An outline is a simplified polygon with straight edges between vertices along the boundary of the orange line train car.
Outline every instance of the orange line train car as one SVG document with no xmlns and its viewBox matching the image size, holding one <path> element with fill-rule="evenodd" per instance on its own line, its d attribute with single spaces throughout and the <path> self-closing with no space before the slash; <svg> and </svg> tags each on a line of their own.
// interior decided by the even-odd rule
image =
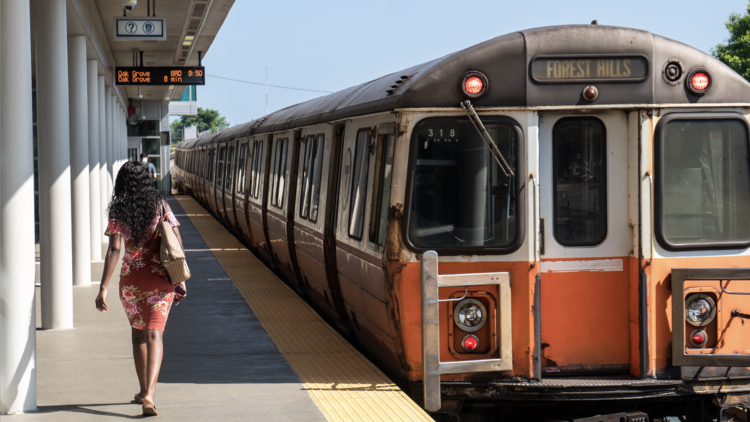
<svg viewBox="0 0 750 422">
<path fill-rule="evenodd" d="M 687 45 L 641 30 L 594 25 L 535 28 L 504 35 L 426 63 L 285 109 L 228 130 L 179 144 L 173 174 L 184 177 L 187 190 L 329 320 L 390 374 L 412 387 L 417 399 L 436 415 L 482 408 L 499 417 L 538 420 L 570 414 L 573 419 L 597 413 L 638 421 L 677 413 L 691 420 L 717 419 L 729 406 L 747 407 L 750 388 L 750 245 L 749 83 L 716 59 Z"/>
</svg>

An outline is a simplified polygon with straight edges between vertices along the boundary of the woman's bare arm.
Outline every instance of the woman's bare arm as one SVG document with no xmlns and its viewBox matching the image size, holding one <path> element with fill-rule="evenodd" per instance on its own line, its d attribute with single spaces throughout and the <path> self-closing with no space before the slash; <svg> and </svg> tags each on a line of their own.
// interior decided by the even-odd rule
<svg viewBox="0 0 750 422">
<path fill-rule="evenodd" d="M 106 303 L 107 288 L 116 267 L 120 254 L 120 247 L 122 240 L 122 236 L 119 234 L 113 234 L 109 236 L 109 242 L 104 262 L 104 266 L 99 293 L 95 301 L 97 309 L 103 312 L 108 310 Z"/>
</svg>

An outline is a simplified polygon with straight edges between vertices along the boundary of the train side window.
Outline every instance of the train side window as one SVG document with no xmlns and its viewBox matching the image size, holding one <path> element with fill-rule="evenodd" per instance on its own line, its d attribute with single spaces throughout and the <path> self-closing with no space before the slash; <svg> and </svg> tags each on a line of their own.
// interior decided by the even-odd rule
<svg viewBox="0 0 750 422">
<path fill-rule="evenodd" d="M 309 214 L 310 185 L 311 181 L 310 172 L 313 166 L 312 161 L 315 135 L 308 135 L 305 140 L 305 150 L 303 158 L 303 164 L 300 188 L 300 195 L 298 203 L 300 204 L 299 217 L 307 219 Z"/>
<path fill-rule="evenodd" d="M 217 189 L 221 189 L 223 182 L 224 168 L 224 164 L 226 152 L 226 147 L 221 147 L 219 148 L 217 168 L 216 185 Z"/>
<path fill-rule="evenodd" d="M 263 140 L 254 142 L 253 161 L 251 185 L 252 196 L 257 199 L 259 197 L 260 191 L 261 170 L 264 150 L 263 147 Z"/>
<path fill-rule="evenodd" d="M 321 134 L 307 136 L 305 144 L 305 153 L 303 166 L 302 183 L 300 191 L 300 217 L 308 219 L 313 222 L 317 222 L 319 204 L 320 184 L 323 151 L 325 136 Z"/>
<path fill-rule="evenodd" d="M 271 171 L 271 184 L 270 188 L 271 198 L 271 204 L 277 207 L 277 195 L 276 195 L 278 183 L 278 170 L 280 166 L 281 150 L 280 152 L 281 147 L 282 139 L 276 139 L 273 150 L 273 154 L 271 158 L 273 163 Z"/>
<path fill-rule="evenodd" d="M 273 167 L 272 172 L 273 176 L 271 194 L 271 198 L 272 204 L 278 208 L 283 208 L 283 196 L 285 185 L 285 173 L 287 156 L 288 138 L 277 139 L 274 152 L 273 161 Z"/>
<path fill-rule="evenodd" d="M 365 216 L 368 171 L 370 136 L 369 132 L 370 128 L 359 129 L 357 133 L 355 146 L 354 163 L 352 177 L 350 201 L 349 232 L 349 236 L 356 239 L 361 239 Z"/>
<path fill-rule="evenodd" d="M 283 201 L 285 186 L 285 181 L 287 161 L 288 142 L 288 138 L 284 138 L 282 144 L 280 165 L 278 169 L 278 179 L 279 181 L 277 185 L 277 206 L 282 209 L 283 206 Z"/>
<path fill-rule="evenodd" d="M 237 185 L 236 192 L 240 194 L 244 195 L 245 191 L 246 166 L 247 160 L 247 143 L 242 143 L 239 148 L 237 171 Z"/>
<path fill-rule="evenodd" d="M 233 185 L 232 186 L 234 171 L 234 157 L 235 147 L 236 146 L 232 145 L 228 147 L 227 159 L 226 164 L 226 176 L 225 187 L 226 191 L 231 192 Z"/>
<path fill-rule="evenodd" d="M 207 174 L 206 175 L 206 179 L 209 183 L 213 183 L 214 153 L 215 149 L 213 148 L 209 148 L 211 149 L 207 149 L 207 157 L 206 170 Z"/>
<path fill-rule="evenodd" d="M 209 151 L 204 149 L 201 153 L 201 157 L 203 157 L 201 162 L 203 163 L 201 170 L 201 179 L 205 179 L 209 176 L 206 175 L 206 170 L 208 166 L 208 160 L 206 157 Z"/>
<path fill-rule="evenodd" d="M 379 136 L 376 159 L 374 183 L 374 195 L 376 195 L 371 205 L 371 213 L 369 233 L 369 240 L 379 245 L 383 245 L 385 238 L 387 221 L 387 213 L 389 202 L 393 161 L 395 135 L 389 134 Z"/>
<path fill-rule="evenodd" d="M 728 113 L 668 114 L 661 119 L 656 129 L 655 148 L 655 232 L 660 245 L 669 250 L 736 248 L 747 248 L 750 244 L 750 168 L 748 141 L 750 129 L 743 116 Z"/>
<path fill-rule="evenodd" d="M 312 178 L 311 204 L 309 218 L 311 221 L 316 222 L 318 216 L 320 193 L 321 186 L 322 164 L 325 139 L 325 135 L 320 134 L 316 136 L 315 147 L 313 155 L 313 170 L 311 170 Z"/>
<path fill-rule="evenodd" d="M 607 234 L 607 189 L 606 134 L 605 126 L 598 118 L 562 118 L 553 128 L 553 189 L 554 211 L 554 237 L 563 246 L 594 246 L 603 242 Z"/>
</svg>

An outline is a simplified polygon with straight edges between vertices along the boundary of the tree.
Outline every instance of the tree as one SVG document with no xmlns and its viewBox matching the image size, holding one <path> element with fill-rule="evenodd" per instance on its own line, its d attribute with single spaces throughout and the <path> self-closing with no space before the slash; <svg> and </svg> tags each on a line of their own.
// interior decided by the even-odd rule
<svg viewBox="0 0 750 422">
<path fill-rule="evenodd" d="M 229 127 L 229 124 L 225 117 L 220 115 L 218 110 L 208 109 L 204 109 L 199 107 L 198 110 L 197 116 L 182 116 L 181 119 L 173 121 L 170 125 L 171 132 L 176 132 L 188 126 L 196 125 L 199 133 L 210 129 L 215 133 L 218 127 Z"/>
<path fill-rule="evenodd" d="M 729 31 L 730 35 L 726 41 L 711 49 L 711 54 L 734 70 L 747 80 L 750 81 L 750 4 L 748 4 L 747 14 L 741 15 L 737 13 L 732 13 L 725 25 Z"/>
</svg>

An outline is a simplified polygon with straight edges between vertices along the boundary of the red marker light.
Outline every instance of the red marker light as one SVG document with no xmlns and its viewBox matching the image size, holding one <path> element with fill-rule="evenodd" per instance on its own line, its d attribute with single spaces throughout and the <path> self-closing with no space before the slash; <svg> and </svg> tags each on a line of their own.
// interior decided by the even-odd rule
<svg viewBox="0 0 750 422">
<path fill-rule="evenodd" d="M 709 85 L 709 78 L 707 74 L 700 72 L 699 73 L 695 73 L 692 77 L 690 82 L 695 91 L 702 91 L 706 89 Z"/>
<path fill-rule="evenodd" d="M 472 95 L 476 95 L 480 93 L 484 86 L 482 79 L 476 76 L 472 76 L 467 78 L 464 85 L 466 92 Z"/>
<path fill-rule="evenodd" d="M 462 345 L 464 349 L 468 352 L 471 352 L 477 350 L 479 346 L 479 342 L 477 338 L 476 337 L 472 335 L 467 335 L 463 340 Z"/>
<path fill-rule="evenodd" d="M 692 342 L 695 346 L 699 346 L 703 345 L 706 341 L 706 337 L 704 333 L 699 331 L 693 333 L 691 338 Z"/>
</svg>

